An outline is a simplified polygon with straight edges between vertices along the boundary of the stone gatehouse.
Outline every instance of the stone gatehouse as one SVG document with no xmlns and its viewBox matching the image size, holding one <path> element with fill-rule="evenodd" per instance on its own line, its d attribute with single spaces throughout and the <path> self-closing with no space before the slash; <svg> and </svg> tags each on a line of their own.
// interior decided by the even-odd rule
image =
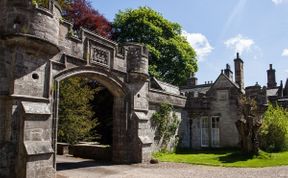
<svg viewBox="0 0 288 178">
<path fill-rule="evenodd" d="M 159 86 L 153 89 L 148 75 L 148 50 L 142 45 L 133 43 L 119 44 L 84 29 L 75 34 L 72 30 L 72 24 L 63 20 L 61 16 L 61 10 L 56 1 L 51 0 L 48 7 L 34 7 L 31 0 L 0 0 L 0 7 L 0 144 L 0 177 L 6 178 L 37 177 L 53 177 L 55 173 L 55 154 L 57 138 L 58 109 L 59 99 L 59 82 L 69 77 L 79 75 L 88 76 L 107 88 L 114 95 L 113 116 L 113 129 L 112 160 L 117 163 L 130 163 L 150 160 L 152 151 L 158 148 L 154 141 L 154 132 L 149 121 L 152 113 L 156 111 L 159 104 L 163 102 L 169 102 L 176 108 L 179 118 L 185 113 L 184 109 L 186 100 L 185 96 L 180 95 L 179 88 L 168 84 L 155 81 Z"/>
<path fill-rule="evenodd" d="M 157 141 L 154 129 L 151 125 L 151 116 L 159 107 L 160 103 L 169 103 L 175 107 L 177 117 L 181 120 L 178 130 L 179 146 L 186 148 L 219 147 L 230 147 L 238 146 L 238 135 L 235 124 L 240 115 L 237 109 L 239 97 L 245 93 L 255 98 L 265 104 L 268 99 L 280 100 L 287 105 L 288 87 L 287 81 L 284 90 L 282 82 L 278 88 L 275 79 L 275 71 L 271 65 L 268 71 L 268 88 L 257 85 L 244 88 L 243 63 L 238 54 L 235 60 L 235 81 L 229 65 L 221 72 L 216 81 L 198 85 L 196 77 L 192 75 L 187 81 L 187 86 L 177 87 L 150 77 L 148 73 L 148 52 L 144 45 L 133 43 L 118 44 L 85 29 L 76 32 L 72 31 L 72 24 L 63 20 L 60 8 L 56 1 L 50 0 L 47 8 L 32 6 L 32 0 L 0 0 L 0 178 L 20 178 L 24 177 L 39 178 L 50 178 L 55 175 L 56 167 L 56 153 L 59 95 L 59 86 L 61 81 L 72 76 L 85 76 L 93 79 L 108 89 L 113 96 L 112 160 L 117 163 L 130 163 L 141 162 L 150 160 L 152 152 L 158 149 Z"/>
</svg>

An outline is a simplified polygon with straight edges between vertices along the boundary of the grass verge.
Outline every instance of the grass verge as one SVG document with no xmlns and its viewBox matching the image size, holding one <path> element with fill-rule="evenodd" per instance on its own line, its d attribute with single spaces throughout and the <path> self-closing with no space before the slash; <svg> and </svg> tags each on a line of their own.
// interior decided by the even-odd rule
<svg viewBox="0 0 288 178">
<path fill-rule="evenodd" d="M 260 150 L 260 154 L 257 156 L 246 155 L 242 153 L 238 150 L 226 150 L 220 149 L 222 150 L 212 150 L 190 151 L 178 151 L 175 153 L 156 153 L 152 156 L 157 159 L 163 162 L 172 162 L 185 163 L 203 165 L 219 166 L 228 167 L 266 167 L 277 166 L 288 165 L 288 152 L 270 153 L 265 152 Z"/>
</svg>

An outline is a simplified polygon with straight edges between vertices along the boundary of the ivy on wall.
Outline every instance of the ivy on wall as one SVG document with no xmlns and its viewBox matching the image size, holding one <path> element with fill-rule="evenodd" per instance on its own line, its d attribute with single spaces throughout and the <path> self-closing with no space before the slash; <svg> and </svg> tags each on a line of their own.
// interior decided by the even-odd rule
<svg viewBox="0 0 288 178">
<path fill-rule="evenodd" d="M 180 122 L 176 114 L 172 105 L 166 103 L 162 103 L 160 106 L 159 111 L 158 111 L 153 114 L 151 119 L 152 123 L 156 128 L 156 135 L 158 135 L 160 139 L 159 140 L 161 150 L 167 150 L 168 146 L 168 145 L 171 140 L 175 135 Z"/>
</svg>

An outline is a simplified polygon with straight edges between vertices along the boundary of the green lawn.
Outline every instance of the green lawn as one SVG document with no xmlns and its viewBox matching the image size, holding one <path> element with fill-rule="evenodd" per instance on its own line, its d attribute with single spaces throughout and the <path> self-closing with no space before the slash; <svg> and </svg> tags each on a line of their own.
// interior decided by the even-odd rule
<svg viewBox="0 0 288 178">
<path fill-rule="evenodd" d="M 261 151 L 259 156 L 247 156 L 236 150 L 206 150 L 202 151 L 181 151 L 174 153 L 155 153 L 153 157 L 163 162 L 174 162 L 194 164 L 205 165 L 219 166 L 228 167 L 264 167 L 275 166 L 288 165 L 288 152 L 272 153 L 268 153 Z"/>
</svg>

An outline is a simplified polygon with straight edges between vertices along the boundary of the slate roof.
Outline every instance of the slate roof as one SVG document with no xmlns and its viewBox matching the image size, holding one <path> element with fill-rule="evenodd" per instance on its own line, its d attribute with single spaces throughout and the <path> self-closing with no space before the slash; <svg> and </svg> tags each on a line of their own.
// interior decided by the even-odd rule
<svg viewBox="0 0 288 178">
<path fill-rule="evenodd" d="M 199 93 L 204 94 L 206 94 L 209 90 L 213 84 L 214 83 L 208 83 L 210 84 L 205 84 L 193 86 L 194 87 L 185 88 L 181 89 L 181 92 L 188 93 L 192 93 L 192 92 L 194 93 L 194 97 L 198 97 Z"/>
<path fill-rule="evenodd" d="M 151 85 L 150 86 L 151 88 L 160 90 L 164 91 L 168 93 L 179 95 L 180 95 L 180 92 L 179 87 L 173 85 L 168 83 L 157 80 L 155 77 L 152 77 L 150 80 Z"/>
<path fill-rule="evenodd" d="M 209 91 L 211 87 L 213 87 L 216 82 L 217 84 L 217 82 L 220 78 L 222 76 L 226 79 L 234 86 L 239 89 L 241 88 L 232 80 L 225 75 L 226 74 L 221 73 L 218 77 L 214 83 L 213 83 L 198 85 L 190 87 L 186 86 L 181 88 L 181 92 L 188 93 L 194 93 L 194 97 L 198 97 L 199 94 L 205 94 Z"/>
</svg>

